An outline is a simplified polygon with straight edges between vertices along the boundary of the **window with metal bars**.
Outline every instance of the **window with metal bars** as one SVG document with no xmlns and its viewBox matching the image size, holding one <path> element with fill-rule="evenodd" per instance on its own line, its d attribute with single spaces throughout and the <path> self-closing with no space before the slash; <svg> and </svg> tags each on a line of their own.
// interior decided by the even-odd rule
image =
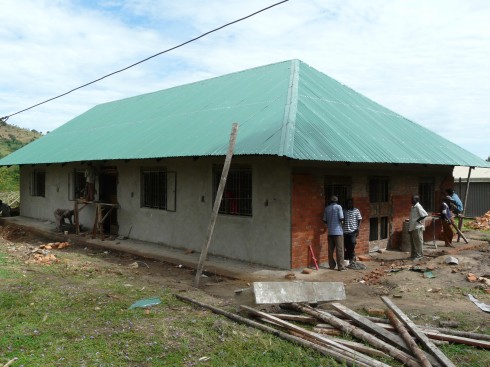
<svg viewBox="0 0 490 367">
<path fill-rule="evenodd" d="M 85 195 L 85 189 L 86 181 L 84 171 L 75 169 L 69 174 L 69 200 L 75 200 L 81 198 Z"/>
<path fill-rule="evenodd" d="M 370 203 L 379 203 L 388 201 L 388 186 L 389 180 L 386 178 L 373 178 L 369 180 L 369 195 Z"/>
<path fill-rule="evenodd" d="M 45 197 L 45 183 L 46 175 L 45 171 L 41 170 L 34 170 L 31 174 L 31 182 L 30 188 L 31 196 L 36 196 Z"/>
<path fill-rule="evenodd" d="M 252 170 L 248 167 L 231 166 L 229 170 L 224 191 L 219 210 L 219 214 L 224 214 L 242 216 L 252 216 Z M 223 167 L 214 167 L 213 172 L 213 202 L 214 202 L 220 181 Z"/>
<path fill-rule="evenodd" d="M 426 211 L 435 211 L 435 184 L 433 178 L 422 178 L 419 183 L 418 191 L 420 199 L 420 203 Z"/>
<path fill-rule="evenodd" d="M 345 208 L 347 199 L 351 197 L 352 187 L 351 178 L 347 177 L 341 177 L 327 176 L 325 178 L 325 182 L 324 186 L 325 190 L 325 205 L 328 205 L 331 196 L 338 196 L 338 204 Z"/>
<path fill-rule="evenodd" d="M 174 172 L 169 172 L 162 168 L 144 168 L 141 172 L 141 206 L 151 208 L 171 211 L 175 211 L 176 176 Z"/>
</svg>

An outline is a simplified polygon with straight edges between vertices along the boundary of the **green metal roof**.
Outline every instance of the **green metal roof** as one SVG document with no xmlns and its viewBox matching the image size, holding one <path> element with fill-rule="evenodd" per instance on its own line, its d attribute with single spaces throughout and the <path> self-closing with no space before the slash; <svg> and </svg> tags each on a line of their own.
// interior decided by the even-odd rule
<svg viewBox="0 0 490 367">
<path fill-rule="evenodd" d="M 239 122 L 239 128 L 235 150 L 235 155 L 276 155 L 302 160 L 375 163 L 415 163 L 472 166 L 489 166 L 485 161 L 427 129 L 383 107 L 298 60 L 292 60 L 238 72 L 194 83 L 98 105 L 30 144 L 0 160 L 0 165 L 58 163 L 95 160 L 160 158 L 170 157 L 226 155 L 232 123 Z"/>
</svg>

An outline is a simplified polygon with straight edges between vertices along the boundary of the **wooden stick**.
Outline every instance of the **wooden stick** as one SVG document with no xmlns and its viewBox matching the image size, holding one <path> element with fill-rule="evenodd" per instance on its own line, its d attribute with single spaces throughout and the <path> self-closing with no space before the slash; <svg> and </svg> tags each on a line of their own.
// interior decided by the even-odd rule
<svg viewBox="0 0 490 367">
<path fill-rule="evenodd" d="M 445 367 L 457 367 L 452 363 L 453 362 L 446 357 L 428 338 L 392 301 L 386 296 L 382 296 L 381 298 L 385 305 L 392 310 L 403 323 L 418 340 L 424 347 L 428 349 L 433 356 Z"/>
<path fill-rule="evenodd" d="M 254 315 L 268 319 L 288 329 L 306 336 L 320 342 L 320 343 L 328 345 L 329 348 L 336 350 L 353 359 L 359 363 L 362 363 L 368 366 L 377 367 L 388 367 L 387 365 L 362 354 L 342 345 L 339 343 L 330 339 L 285 321 L 245 305 L 240 305 L 240 308 L 245 310 Z"/>
<path fill-rule="evenodd" d="M 14 362 L 18 360 L 18 358 L 16 357 L 12 359 L 6 363 L 3 367 L 7 367 L 11 366 Z"/>
<path fill-rule="evenodd" d="M 468 338 L 458 336 L 448 335 L 442 333 L 436 332 L 432 332 L 427 330 L 421 329 L 424 334 L 431 339 L 441 340 L 444 341 L 478 347 L 486 349 L 490 349 L 490 342 L 488 341 L 479 340 Z"/>
<path fill-rule="evenodd" d="M 468 241 L 461 231 L 455 223 L 454 221 L 449 222 L 452 224 L 452 225 L 456 230 L 458 234 L 458 238 L 461 237 L 462 237 L 466 244 L 470 243 Z"/>
<path fill-rule="evenodd" d="M 290 305 L 299 311 L 300 311 L 315 317 L 332 325 L 346 333 L 350 334 L 358 338 L 367 342 L 373 346 L 387 353 L 392 357 L 398 360 L 407 366 L 414 367 L 418 367 L 419 365 L 416 360 L 411 357 L 410 355 L 387 343 L 381 340 L 367 332 L 361 329 L 351 325 L 347 322 L 336 317 L 324 311 L 320 312 L 311 307 L 294 303 Z"/>
<path fill-rule="evenodd" d="M 217 217 L 223 194 L 225 187 L 229 169 L 234 150 L 238 128 L 238 124 L 233 122 L 232 131 L 230 136 L 229 145 L 223 169 L 214 204 L 213 209 L 208 228 L 206 239 L 201 252 L 195 278 L 195 287 L 199 287 L 200 280 L 211 241 Z"/>
<path fill-rule="evenodd" d="M 401 337 L 390 332 L 377 325 L 371 321 L 353 311 L 346 307 L 338 303 L 332 303 L 331 305 L 338 311 L 351 318 L 356 324 L 361 325 L 363 329 L 375 335 L 379 338 L 388 343 L 402 350 L 407 353 L 411 353 L 410 349 Z"/>
<path fill-rule="evenodd" d="M 234 321 L 260 330 L 277 336 L 301 346 L 311 348 L 322 354 L 333 358 L 342 363 L 345 362 L 347 366 L 356 367 L 370 367 L 366 365 L 358 363 L 352 358 L 345 356 L 341 353 L 324 347 L 301 338 L 288 334 L 276 329 L 226 311 L 197 301 L 181 295 L 175 295 L 176 298 L 180 300 L 195 304 L 201 307 L 206 308 L 217 314 L 227 317 Z"/>
<path fill-rule="evenodd" d="M 432 326 L 428 327 L 429 326 L 416 325 L 425 333 L 441 333 L 447 335 L 459 336 L 465 338 L 473 339 L 478 340 L 485 340 L 490 341 L 490 335 L 459 330 L 449 329 L 441 327 Z M 390 323 L 388 319 L 377 317 L 367 316 L 363 316 L 367 319 L 375 323 L 380 324 L 388 324 Z M 342 319 L 347 319 L 349 318 L 339 312 L 335 311 L 329 311 L 332 315 Z"/>
<path fill-rule="evenodd" d="M 390 310 L 386 310 L 385 312 L 388 318 L 406 343 L 410 348 L 416 357 L 420 362 L 422 367 L 432 367 L 431 363 L 430 363 L 423 352 L 418 346 L 410 335 L 407 330 L 400 321 L 394 313 L 394 312 Z"/>
</svg>

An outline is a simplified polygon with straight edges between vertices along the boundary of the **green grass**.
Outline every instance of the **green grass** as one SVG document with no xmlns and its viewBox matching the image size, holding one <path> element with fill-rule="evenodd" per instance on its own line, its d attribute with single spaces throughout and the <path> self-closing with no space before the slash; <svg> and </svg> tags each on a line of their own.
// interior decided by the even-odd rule
<svg viewBox="0 0 490 367">
<path fill-rule="evenodd" d="M 183 289 L 175 289 L 175 283 L 169 284 L 140 276 L 138 272 L 106 261 L 103 256 L 91 256 L 75 251 L 55 252 L 62 262 L 49 266 L 29 264 L 7 253 L 0 239 L 0 348 L 0 366 L 15 357 L 19 358 L 13 366 L 211 366 L 221 367 L 228 366 L 341 366 L 332 359 L 253 328 L 238 324 L 222 316 L 178 300 L 174 295 Z M 440 347 L 459 367 L 490 365 L 490 352 L 452 344 Z M 141 308 L 129 310 L 129 306 L 137 300 L 159 297 L 163 302 L 151 308 L 149 315 Z M 445 314 L 441 317 L 461 321 L 464 327 L 471 331 L 480 322 L 472 315 Z M 205 303 L 220 301 L 190 287 L 184 294 Z M 235 305 L 217 306 L 235 313 Z M 390 359 L 384 362 L 391 366 L 401 366 Z"/>
<path fill-rule="evenodd" d="M 238 325 L 222 317 L 177 300 L 171 289 L 155 284 L 145 284 L 129 275 L 115 273 L 101 266 L 96 259 L 89 259 L 93 262 L 75 266 L 62 263 L 50 266 L 28 265 L 21 262 L 13 263 L 3 271 L 4 277 L 0 283 L 0 331 L 0 366 L 17 356 L 16 366 L 235 366 L 338 366 L 334 361 L 313 351 L 304 349 L 270 335 L 242 325 Z M 152 308 L 148 315 L 140 308 L 132 310 L 127 309 L 136 300 L 159 297 L 163 303 Z M 5 254 L 1 254 L 1 265 L 7 262 Z M 199 361 L 203 356 L 210 359 Z"/>
</svg>

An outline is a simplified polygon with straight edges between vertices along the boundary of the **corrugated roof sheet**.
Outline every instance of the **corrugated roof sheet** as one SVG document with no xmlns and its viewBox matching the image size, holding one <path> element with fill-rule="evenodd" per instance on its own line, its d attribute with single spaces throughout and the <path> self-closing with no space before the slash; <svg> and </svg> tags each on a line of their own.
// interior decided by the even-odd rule
<svg viewBox="0 0 490 367">
<path fill-rule="evenodd" d="M 265 66 L 147 94 L 99 105 L 93 108 L 25 147 L 0 160 L 0 165 L 56 163 L 97 160 L 157 158 L 187 156 L 226 155 L 232 122 L 240 124 L 235 149 L 235 155 L 277 155 L 303 160 L 377 163 L 413 163 L 473 166 L 489 166 L 485 161 L 425 128 L 383 107 L 298 60 L 292 60 Z"/>
</svg>

